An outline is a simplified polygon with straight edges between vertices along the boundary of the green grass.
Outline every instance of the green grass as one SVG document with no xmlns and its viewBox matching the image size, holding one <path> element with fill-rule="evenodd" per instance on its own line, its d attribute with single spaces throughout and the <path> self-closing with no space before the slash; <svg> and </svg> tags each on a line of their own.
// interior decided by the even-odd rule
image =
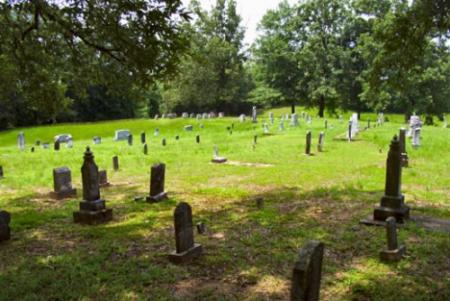
<svg viewBox="0 0 450 301">
<path fill-rule="evenodd" d="M 329 128 L 326 132 L 324 152 L 318 154 L 315 149 L 319 132 L 323 130 L 323 121 L 315 117 L 309 126 L 301 119 L 299 128 L 288 128 L 280 133 L 277 126 L 270 127 L 273 135 L 263 136 L 261 123 L 240 123 L 237 118 L 206 120 L 127 120 L 82 124 L 68 124 L 11 130 L 0 133 L 0 161 L 6 177 L 0 181 L 0 208 L 12 213 L 12 239 L 0 245 L 0 300 L 288 300 L 291 272 L 299 250 L 308 240 L 319 239 L 326 243 L 321 300 L 450 300 L 450 276 L 449 271 L 450 233 L 426 230 L 411 221 L 399 230 L 399 238 L 407 246 L 407 257 L 398 264 L 383 264 L 378 259 L 378 254 L 385 246 L 385 229 L 358 225 L 358 220 L 369 216 L 383 194 L 386 158 L 389 142 L 402 125 L 403 115 L 388 115 L 390 121 L 380 127 L 361 132 L 356 141 L 349 143 L 340 138 L 348 125 L 328 116 Z M 422 147 L 414 151 L 408 142 L 410 167 L 403 170 L 403 190 L 407 204 L 413 208 L 411 214 L 450 219 L 450 129 L 426 126 L 422 131 Z M 98 167 L 107 170 L 111 187 L 102 190 L 102 196 L 114 211 L 114 220 L 107 224 L 91 227 L 73 224 L 72 215 L 81 199 L 81 168 L 83 152 L 87 145 L 92 147 Z M 195 222 L 204 221 L 208 229 L 207 235 L 196 235 L 196 239 L 205 249 L 202 258 L 188 265 L 177 266 L 169 263 L 166 256 L 174 247 L 172 211 L 181 200 L 191 204 Z M 166 162 L 166 186 L 171 199 L 157 205 L 133 201 L 134 197 L 148 195 L 150 166 L 155 162 Z M 47 195 L 52 189 L 52 168 L 66 166 L 72 170 L 73 185 L 78 189 L 78 198 L 59 201 L 51 200 Z M 74 148 L 56 152 L 37 147 L 33 154 L 29 149 L 35 140 L 52 141 L 53 135 L 69 132 L 74 138 Z M 115 129 L 130 129 L 134 135 L 134 146 L 112 141 Z M 236 164 L 216 165 L 210 163 L 214 144 L 219 146 L 220 153 Z M 306 130 L 312 130 L 315 156 L 303 156 Z M 141 130 L 147 133 L 150 154 L 144 156 L 139 140 Z M 17 133 L 25 132 L 27 151 L 19 152 L 16 145 Z M 115 154 L 119 156 L 121 171 L 112 171 L 112 158 Z M 367 118 L 376 119 L 374 114 L 362 114 L 361 125 L 365 127 Z M 102 145 L 93 145 L 92 137 L 98 135 L 103 137 Z M 289 108 L 273 109 L 276 116 L 289 112 Z M 188 123 L 194 126 L 194 132 L 185 132 L 182 127 Z M 264 198 L 264 207 L 258 210 L 255 199 Z M 256 148 L 251 147 L 255 133 L 259 136 Z M 201 144 L 194 143 L 196 134 L 201 134 Z M 231 135 L 225 129 L 233 123 L 234 129 Z M 152 136 L 155 128 L 161 129 L 158 137 Z M 167 147 L 160 145 L 163 137 L 167 138 Z M 268 117 L 265 111 L 259 119 Z"/>
</svg>

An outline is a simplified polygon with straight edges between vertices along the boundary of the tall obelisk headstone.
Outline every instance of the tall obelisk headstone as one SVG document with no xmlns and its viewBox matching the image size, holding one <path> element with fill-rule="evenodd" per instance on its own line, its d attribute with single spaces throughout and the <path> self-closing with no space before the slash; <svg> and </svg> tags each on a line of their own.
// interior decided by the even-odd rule
<svg viewBox="0 0 450 301">
<path fill-rule="evenodd" d="M 84 162 L 81 169 L 82 177 L 83 201 L 81 201 L 79 206 L 80 210 L 73 213 L 74 220 L 76 223 L 89 224 L 89 225 L 103 223 L 112 220 L 112 209 L 106 209 L 105 201 L 100 198 L 99 173 L 97 165 L 95 163 L 93 154 L 88 146 L 84 155 Z"/>
</svg>

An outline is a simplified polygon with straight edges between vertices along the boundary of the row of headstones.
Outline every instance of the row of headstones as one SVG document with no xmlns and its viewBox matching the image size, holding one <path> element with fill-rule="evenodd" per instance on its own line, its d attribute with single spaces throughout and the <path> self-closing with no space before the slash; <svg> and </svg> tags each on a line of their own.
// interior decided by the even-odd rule
<svg viewBox="0 0 450 301">
<path fill-rule="evenodd" d="M 66 143 L 67 148 L 72 148 L 73 146 L 73 140 L 71 136 L 72 135 L 64 134 L 63 135 L 59 135 L 55 136 L 54 146 L 53 147 L 55 151 L 59 151 L 62 143 Z M 17 137 L 17 144 L 19 149 L 23 151 L 24 149 L 25 151 L 25 136 L 23 132 L 20 132 Z M 35 146 L 41 146 L 45 149 L 49 149 L 50 147 L 50 143 L 48 142 L 41 143 L 41 141 L 36 139 L 35 144 L 35 145 L 31 147 L 31 152 L 35 152 Z"/>
<path fill-rule="evenodd" d="M 212 119 L 217 117 L 222 118 L 226 115 L 222 112 L 219 112 L 217 116 L 214 112 L 198 114 L 183 112 L 181 116 L 181 117 L 186 119 L 189 118 L 196 118 L 197 120 L 204 119 Z M 162 118 L 162 119 L 169 118 L 170 119 L 177 118 L 177 114 L 175 113 L 170 113 L 168 114 L 162 114 L 160 117 L 157 113 L 154 117 L 155 120 Z"/>
</svg>

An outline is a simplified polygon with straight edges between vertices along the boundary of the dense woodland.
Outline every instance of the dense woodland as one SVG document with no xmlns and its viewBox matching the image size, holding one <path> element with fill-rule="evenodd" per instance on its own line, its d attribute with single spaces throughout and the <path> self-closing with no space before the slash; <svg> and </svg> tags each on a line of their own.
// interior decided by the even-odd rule
<svg viewBox="0 0 450 301">
<path fill-rule="evenodd" d="M 440 118 L 450 110 L 450 3 L 446 0 L 313 0 L 299 1 L 294 5 L 282 1 L 277 9 L 268 11 L 259 24 L 259 36 L 253 45 L 243 45 L 245 31 L 233 0 L 217 0 L 211 11 L 205 11 L 197 1 L 193 0 L 188 8 L 183 6 L 180 0 L 123 1 L 119 0 L 84 1 L 76 0 L 53 1 L 47 0 L 23 1 L 12 0 L 0 2 L 0 129 L 38 124 L 154 116 L 161 113 L 219 111 L 231 114 L 249 112 L 251 106 L 266 107 L 290 104 L 317 108 L 318 116 L 339 110 L 366 111 L 385 111 L 401 113 L 407 117 L 414 112 Z"/>
</svg>

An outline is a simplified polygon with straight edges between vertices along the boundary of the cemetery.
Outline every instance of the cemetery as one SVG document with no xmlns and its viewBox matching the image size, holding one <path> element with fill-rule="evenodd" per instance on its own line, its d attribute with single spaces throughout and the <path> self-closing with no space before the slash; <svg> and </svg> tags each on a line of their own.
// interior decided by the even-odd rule
<svg viewBox="0 0 450 301">
<path fill-rule="evenodd" d="M 168 119 L 145 119 L 25 128 L 0 133 L 0 164 L 3 175 L 0 180 L 1 300 L 81 299 L 138 300 L 151 296 L 151 300 L 319 300 L 345 300 L 367 298 L 374 300 L 426 300 L 430 294 L 434 300 L 446 300 L 450 296 L 448 263 L 450 251 L 450 186 L 449 161 L 450 131 L 440 126 L 421 126 L 422 139 L 419 147 L 414 147 L 400 115 L 386 114 L 390 121 L 374 128 L 362 128 L 348 141 L 349 126 L 334 115 L 326 115 L 327 122 L 319 118 L 300 117 L 282 131 L 278 128 L 291 109 L 286 107 L 262 111 L 241 123 L 239 115 L 197 120 L 188 116 Z M 48 141 L 59 132 L 71 132 L 74 148 L 45 149 L 27 141 Z M 361 114 L 359 125 L 376 118 L 376 114 Z M 117 131 L 127 127 L 127 138 L 117 142 Z M 141 136 L 140 143 L 128 143 L 132 134 Z M 342 112 L 343 118 L 356 118 L 352 112 Z M 101 145 L 93 142 L 92 137 L 102 137 Z M 149 147 L 147 156 L 141 151 L 144 144 Z M 408 157 L 408 168 L 403 164 L 404 156 Z M 16 145 L 18 135 L 25 143 Z M 168 141 L 165 146 L 161 144 L 161 137 Z M 263 135 L 267 127 L 272 135 Z M 160 136 L 152 136 L 156 128 Z"/>
<path fill-rule="evenodd" d="M 450 19 L 450 0 L 3 0 L 0 5 L 0 301 L 277 301 L 450 301 Z"/>
</svg>

